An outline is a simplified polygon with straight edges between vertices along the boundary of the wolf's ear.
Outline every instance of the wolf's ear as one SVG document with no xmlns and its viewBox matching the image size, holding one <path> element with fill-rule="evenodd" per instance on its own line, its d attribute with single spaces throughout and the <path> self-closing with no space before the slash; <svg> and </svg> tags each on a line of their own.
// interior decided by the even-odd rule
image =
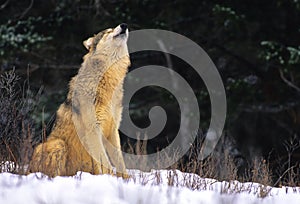
<svg viewBox="0 0 300 204">
<path fill-rule="evenodd" d="M 87 50 L 91 50 L 90 49 L 92 45 L 93 39 L 95 37 L 91 37 L 87 39 L 88 40 L 83 41 L 83 45 L 85 46 Z"/>
</svg>

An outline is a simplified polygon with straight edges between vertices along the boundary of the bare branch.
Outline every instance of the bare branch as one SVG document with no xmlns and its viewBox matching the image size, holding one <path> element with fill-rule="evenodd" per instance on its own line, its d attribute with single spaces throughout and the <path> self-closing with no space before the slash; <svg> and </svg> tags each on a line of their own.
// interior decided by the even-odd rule
<svg viewBox="0 0 300 204">
<path fill-rule="evenodd" d="M 8 0 L 0 6 L 0 10 L 2 10 L 9 4 L 10 0 Z"/>
<path fill-rule="evenodd" d="M 17 71 L 17 73 L 22 75 L 25 74 L 32 73 L 40 69 L 49 69 L 66 70 L 76 70 L 80 68 L 80 65 L 74 64 L 67 65 L 61 64 L 63 65 L 53 64 L 45 64 L 41 65 L 35 64 L 30 64 L 29 69 L 26 69 L 25 73 L 24 70 L 21 69 Z M 0 74 L 1 74 L 5 73 L 4 69 L 2 72 L 0 69 Z"/>
<path fill-rule="evenodd" d="M 280 68 L 279 70 L 280 76 L 283 81 L 289 86 L 294 89 L 298 92 L 300 92 L 300 88 L 287 79 L 286 79 L 282 70 Z"/>
<path fill-rule="evenodd" d="M 30 4 L 29 5 L 25 10 L 20 16 L 19 19 L 22 19 L 29 11 L 32 7 L 34 2 L 34 0 L 31 0 Z"/>
<path fill-rule="evenodd" d="M 167 66 L 171 69 L 173 69 L 173 65 L 170 54 L 169 55 L 168 51 L 165 46 L 163 42 L 164 41 L 158 40 L 157 41 L 157 42 L 159 46 L 163 52 L 164 55 L 166 59 Z M 170 71 L 171 79 L 173 83 L 172 83 L 174 90 L 177 90 L 178 88 L 178 83 L 175 77 L 174 78 L 174 73 Z"/>
<path fill-rule="evenodd" d="M 296 98 L 294 102 L 288 102 L 284 104 L 266 104 L 252 105 L 248 105 L 242 104 L 238 106 L 239 109 L 246 112 L 254 112 L 271 113 L 278 113 L 284 111 L 289 110 L 298 106 L 299 106 L 300 102 Z"/>
</svg>

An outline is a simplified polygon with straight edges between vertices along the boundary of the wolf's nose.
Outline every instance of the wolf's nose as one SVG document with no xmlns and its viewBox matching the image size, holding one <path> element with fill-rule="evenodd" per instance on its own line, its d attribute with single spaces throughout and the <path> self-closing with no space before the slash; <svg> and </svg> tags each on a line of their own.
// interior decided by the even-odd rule
<svg viewBox="0 0 300 204">
<path fill-rule="evenodd" d="M 121 33 L 125 33 L 127 28 L 128 28 L 127 24 L 125 23 L 121 23 L 123 24 L 120 24 L 121 29 Z"/>
</svg>

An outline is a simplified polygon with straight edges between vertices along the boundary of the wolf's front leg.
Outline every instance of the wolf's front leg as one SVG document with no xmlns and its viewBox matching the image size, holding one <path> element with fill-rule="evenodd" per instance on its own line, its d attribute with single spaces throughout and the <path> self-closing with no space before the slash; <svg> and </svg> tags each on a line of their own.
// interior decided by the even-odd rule
<svg viewBox="0 0 300 204">
<path fill-rule="evenodd" d="M 76 132 L 82 144 L 88 153 L 96 162 L 96 169 L 94 170 L 95 174 L 112 174 L 112 166 L 106 153 L 105 148 L 103 144 L 103 132 L 100 127 L 100 123 L 96 119 L 94 106 L 91 100 L 85 100 L 84 96 L 79 95 L 81 96 L 77 96 L 77 100 L 74 102 L 75 110 L 79 111 L 73 111 L 72 117 L 74 125 L 76 129 Z"/>
<path fill-rule="evenodd" d="M 103 136 L 101 130 L 100 131 L 98 127 L 95 127 L 94 131 L 91 131 L 88 137 L 89 139 L 88 141 L 83 141 L 84 144 L 86 142 L 85 147 L 87 151 L 90 155 L 96 162 L 96 167 L 94 173 L 97 174 L 113 174 L 113 168 L 106 153 L 105 147 L 103 143 Z"/>
<path fill-rule="evenodd" d="M 112 163 L 116 168 L 117 176 L 125 178 L 129 178 L 130 177 L 127 172 L 124 160 L 121 149 L 119 132 L 118 131 L 117 129 L 113 129 L 111 135 L 110 135 L 106 138 L 108 139 L 104 138 L 104 144 L 106 148 L 107 152 Z"/>
</svg>

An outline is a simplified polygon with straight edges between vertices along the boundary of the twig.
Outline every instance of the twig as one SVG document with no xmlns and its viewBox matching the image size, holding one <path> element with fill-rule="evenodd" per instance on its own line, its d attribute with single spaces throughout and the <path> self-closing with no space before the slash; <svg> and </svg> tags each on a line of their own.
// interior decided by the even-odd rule
<svg viewBox="0 0 300 204">
<path fill-rule="evenodd" d="M 300 92 L 300 88 L 287 79 L 286 79 L 282 70 L 280 68 L 279 70 L 280 76 L 283 81 L 289 86 L 294 89 L 298 92 Z"/>
<path fill-rule="evenodd" d="M 273 186 L 276 186 L 280 181 L 286 173 L 298 165 L 295 165 L 291 167 L 284 171 L 283 173 L 274 184 Z"/>
<path fill-rule="evenodd" d="M 4 139 L 3 141 L 6 146 L 6 147 L 14 161 L 13 162 L 17 163 L 17 160 L 13 152 L 8 144 Z"/>
<path fill-rule="evenodd" d="M 9 4 L 10 0 L 8 0 L 0 6 L 0 10 L 2 10 Z"/>
<path fill-rule="evenodd" d="M 29 5 L 25 10 L 20 16 L 19 19 L 22 19 L 29 11 L 32 7 L 34 2 L 34 0 L 31 0 L 30 4 Z"/>
<path fill-rule="evenodd" d="M 271 113 L 278 113 L 287 110 L 289 110 L 298 106 L 299 106 L 300 103 L 299 102 L 296 98 L 295 101 L 291 102 L 288 102 L 284 104 L 268 104 L 252 105 L 248 105 L 242 104 L 238 106 L 238 110 L 239 109 L 246 112 L 254 112 Z"/>
</svg>

